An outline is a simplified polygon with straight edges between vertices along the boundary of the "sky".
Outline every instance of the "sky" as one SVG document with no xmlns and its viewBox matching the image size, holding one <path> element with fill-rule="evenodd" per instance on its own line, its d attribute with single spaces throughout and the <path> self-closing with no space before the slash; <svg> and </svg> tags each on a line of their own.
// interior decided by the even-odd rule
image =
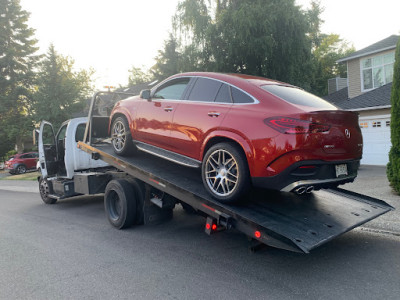
<svg viewBox="0 0 400 300">
<path fill-rule="evenodd" d="M 24 0 L 20 0 L 22 8 L 30 13 L 28 25 L 36 30 L 35 35 L 41 53 L 46 53 L 52 42 L 58 53 L 73 58 L 77 69 L 86 69 L 93 68 L 96 72 L 94 76 L 96 89 L 101 89 L 106 85 L 120 86 L 128 84 L 128 70 L 133 66 L 148 69 L 155 63 L 154 59 L 163 45 L 172 29 L 171 22 L 179 0 Z M 321 0 L 321 4 L 324 8 L 321 18 L 325 21 L 320 30 L 324 33 L 334 33 L 338 34 L 358 50 L 394 34 L 400 35 L 400 0 L 382 0 L 376 1 L 354 0 Z M 296 0 L 297 4 L 307 9 L 312 0 Z"/>
</svg>

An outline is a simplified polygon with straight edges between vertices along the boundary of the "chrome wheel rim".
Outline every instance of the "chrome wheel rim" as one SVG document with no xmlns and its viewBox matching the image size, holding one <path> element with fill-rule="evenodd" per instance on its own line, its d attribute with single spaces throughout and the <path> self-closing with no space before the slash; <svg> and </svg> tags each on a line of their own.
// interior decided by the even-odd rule
<svg viewBox="0 0 400 300">
<path fill-rule="evenodd" d="M 116 123 L 115 121 L 112 131 L 112 139 L 114 148 L 118 151 L 122 151 L 126 143 L 127 135 L 127 131 L 123 122 L 121 121 L 117 121 Z"/>
<path fill-rule="evenodd" d="M 215 194 L 219 196 L 224 197 L 229 195 L 233 193 L 238 184 L 239 176 L 239 171 L 238 164 L 235 158 L 227 150 L 220 149 L 211 153 L 208 158 L 206 162 L 205 169 L 205 175 L 207 184 L 211 191 Z"/>
<path fill-rule="evenodd" d="M 42 198 L 47 198 L 49 193 L 49 187 L 47 181 L 43 179 L 40 183 L 40 192 L 42 196 Z"/>
</svg>

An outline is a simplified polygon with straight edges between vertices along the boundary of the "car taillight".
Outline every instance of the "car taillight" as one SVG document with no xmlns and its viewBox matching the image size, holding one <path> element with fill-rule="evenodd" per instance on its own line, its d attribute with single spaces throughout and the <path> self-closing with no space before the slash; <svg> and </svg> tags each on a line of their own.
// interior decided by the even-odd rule
<svg viewBox="0 0 400 300">
<path fill-rule="evenodd" d="M 330 127 L 329 125 L 312 122 L 293 118 L 283 117 L 274 117 L 270 118 L 264 119 L 264 123 L 274 129 L 282 133 L 289 134 L 299 134 L 314 133 L 325 132 L 329 131 Z"/>
</svg>

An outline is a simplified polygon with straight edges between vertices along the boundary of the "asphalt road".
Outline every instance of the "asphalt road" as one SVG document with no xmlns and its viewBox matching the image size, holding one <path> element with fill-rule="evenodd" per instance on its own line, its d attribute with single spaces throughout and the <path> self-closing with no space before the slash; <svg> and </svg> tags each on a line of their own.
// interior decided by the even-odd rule
<svg viewBox="0 0 400 300">
<path fill-rule="evenodd" d="M 224 232 L 210 237 L 204 234 L 204 219 L 198 216 L 187 215 L 179 208 L 175 210 L 173 220 L 158 226 L 142 226 L 120 231 L 110 226 L 105 219 L 102 199 L 98 197 L 80 198 L 59 201 L 56 205 L 44 205 L 37 192 L 23 185 L 16 184 L 7 190 L 4 185 L 0 191 L 0 299 L 205 299 L 209 298 L 230 299 L 399 299 L 400 289 L 400 236 L 374 233 L 356 229 L 316 249 L 309 255 L 270 248 L 252 255 L 247 249 L 247 239 L 237 231 Z"/>
</svg>

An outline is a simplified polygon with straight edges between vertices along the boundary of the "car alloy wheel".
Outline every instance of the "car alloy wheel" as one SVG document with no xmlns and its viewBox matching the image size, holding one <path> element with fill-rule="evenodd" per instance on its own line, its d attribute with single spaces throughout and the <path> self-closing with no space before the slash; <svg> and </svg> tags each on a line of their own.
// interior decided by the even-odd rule
<svg viewBox="0 0 400 300">
<path fill-rule="evenodd" d="M 26 173 L 26 167 L 23 165 L 21 165 L 17 167 L 17 174 L 22 174 Z"/>
<path fill-rule="evenodd" d="M 113 148 L 115 153 L 121 155 L 127 155 L 133 152 L 134 148 L 133 141 L 132 143 L 129 127 L 128 121 L 123 117 L 118 117 L 112 122 L 111 132 L 112 142 Z"/>
<path fill-rule="evenodd" d="M 117 120 L 114 123 L 112 131 L 113 144 L 114 148 L 118 151 L 122 151 L 122 150 L 125 146 L 126 141 L 127 137 L 127 129 L 125 128 L 125 124 L 121 120 Z"/>
<path fill-rule="evenodd" d="M 237 163 L 234 157 L 230 153 L 225 150 L 220 149 L 213 152 L 208 158 L 206 162 L 206 175 L 207 183 L 209 187 L 216 195 L 225 197 L 233 192 L 237 185 L 238 181 L 238 177 L 240 176 Z"/>
<path fill-rule="evenodd" d="M 216 145 L 215 145 L 208 150 L 203 161 L 202 172 L 203 183 L 212 196 L 223 202 L 233 202 L 239 198 L 249 187 L 249 177 L 247 163 L 241 152 L 237 148 L 235 145 L 228 143 L 221 143 Z"/>
</svg>

